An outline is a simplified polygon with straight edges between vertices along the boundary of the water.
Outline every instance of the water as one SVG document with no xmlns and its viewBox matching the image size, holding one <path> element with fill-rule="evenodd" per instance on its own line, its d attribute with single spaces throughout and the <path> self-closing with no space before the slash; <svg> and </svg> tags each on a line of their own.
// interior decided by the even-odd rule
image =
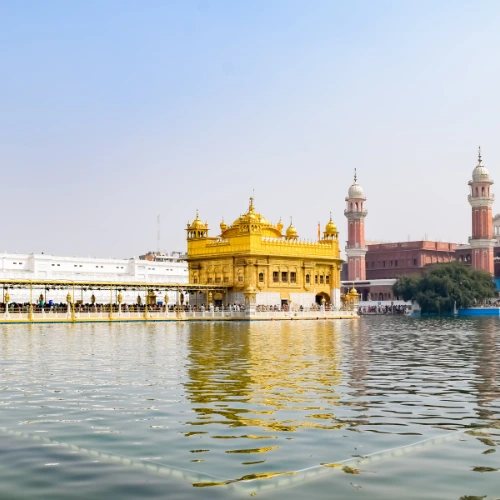
<svg viewBox="0 0 500 500">
<path fill-rule="evenodd" d="M 498 318 L 434 319 L 369 317 L 356 321 L 329 321 L 226 323 L 0 326 L 0 499 L 150 499 L 262 498 L 283 499 L 441 499 L 500 498 L 500 395 L 500 322 Z"/>
</svg>

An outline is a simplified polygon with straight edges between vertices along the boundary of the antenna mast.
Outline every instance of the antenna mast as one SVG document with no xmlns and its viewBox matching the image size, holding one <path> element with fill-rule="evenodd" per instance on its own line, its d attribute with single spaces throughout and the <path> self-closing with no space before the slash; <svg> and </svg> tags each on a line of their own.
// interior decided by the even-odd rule
<svg viewBox="0 0 500 500">
<path fill-rule="evenodd" d="M 158 214 L 157 219 L 157 250 L 159 254 L 160 252 L 160 214 Z"/>
</svg>

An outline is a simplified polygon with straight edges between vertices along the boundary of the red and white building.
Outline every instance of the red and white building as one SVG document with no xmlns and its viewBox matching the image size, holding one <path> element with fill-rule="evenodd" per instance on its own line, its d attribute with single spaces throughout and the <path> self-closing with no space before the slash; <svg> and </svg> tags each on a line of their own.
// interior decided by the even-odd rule
<svg viewBox="0 0 500 500">
<path fill-rule="evenodd" d="M 348 195 L 345 200 L 347 205 L 344 214 L 348 221 L 348 239 L 345 251 L 347 256 L 348 266 L 348 281 L 366 280 L 366 267 L 365 258 L 367 251 L 365 244 L 364 227 L 364 220 L 367 215 L 367 211 L 364 206 L 366 199 L 364 195 L 362 187 L 357 182 L 357 175 L 355 169 L 354 182 L 348 190 Z"/>
<path fill-rule="evenodd" d="M 490 191 L 491 186 L 494 182 L 490 179 L 488 170 L 482 164 L 481 152 L 479 148 L 478 164 L 473 171 L 472 178 L 469 182 L 470 192 L 468 199 L 472 209 L 472 235 L 469 240 L 471 251 L 473 268 L 494 274 L 494 249 L 496 241 L 493 238 L 493 222 L 492 207 L 494 200 L 494 196 Z"/>
<path fill-rule="evenodd" d="M 357 183 L 356 175 L 346 197 L 347 207 L 344 213 L 348 220 L 348 239 L 346 248 L 347 262 L 342 271 L 341 279 L 342 287 L 341 292 L 345 293 L 354 285 L 361 296 L 361 300 L 392 301 L 396 299 L 392 292 L 392 286 L 399 276 L 414 274 L 423 275 L 432 264 L 449 262 L 457 260 L 494 275 L 500 276 L 500 214 L 493 218 L 492 209 L 494 198 L 491 188 L 493 183 L 486 168 L 482 163 L 481 153 L 479 149 L 478 164 L 473 170 L 468 199 L 472 209 L 472 234 L 467 245 L 457 245 L 453 243 L 430 241 L 421 241 L 366 244 L 364 232 L 364 221 L 367 214 L 365 207 L 366 198 L 361 187 Z"/>
</svg>

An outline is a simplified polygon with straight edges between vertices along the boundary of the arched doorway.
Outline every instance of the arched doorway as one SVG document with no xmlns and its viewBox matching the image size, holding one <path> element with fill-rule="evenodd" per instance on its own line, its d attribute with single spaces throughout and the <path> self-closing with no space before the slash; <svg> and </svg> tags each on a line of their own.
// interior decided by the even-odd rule
<svg viewBox="0 0 500 500">
<path fill-rule="evenodd" d="M 215 307 L 222 307 L 223 305 L 223 294 L 219 292 L 218 292 L 214 294 L 214 303 Z"/>
<path fill-rule="evenodd" d="M 315 300 L 316 304 L 321 305 L 322 303 L 322 299 L 324 298 L 326 303 L 329 303 L 330 301 L 330 297 L 327 293 L 323 292 L 320 293 L 315 296 Z"/>
</svg>

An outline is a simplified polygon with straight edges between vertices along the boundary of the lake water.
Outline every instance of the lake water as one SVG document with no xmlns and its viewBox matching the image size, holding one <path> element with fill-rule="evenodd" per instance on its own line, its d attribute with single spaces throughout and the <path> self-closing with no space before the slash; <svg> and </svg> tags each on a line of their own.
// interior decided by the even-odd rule
<svg viewBox="0 0 500 500">
<path fill-rule="evenodd" d="M 373 317 L 352 321 L 308 321 L 237 323 L 187 323 L 47 325 L 0 325 L 0 499 L 196 499 L 256 497 L 274 499 L 445 499 L 500 498 L 500 401 L 500 322 L 499 318 L 444 319 Z"/>
</svg>

